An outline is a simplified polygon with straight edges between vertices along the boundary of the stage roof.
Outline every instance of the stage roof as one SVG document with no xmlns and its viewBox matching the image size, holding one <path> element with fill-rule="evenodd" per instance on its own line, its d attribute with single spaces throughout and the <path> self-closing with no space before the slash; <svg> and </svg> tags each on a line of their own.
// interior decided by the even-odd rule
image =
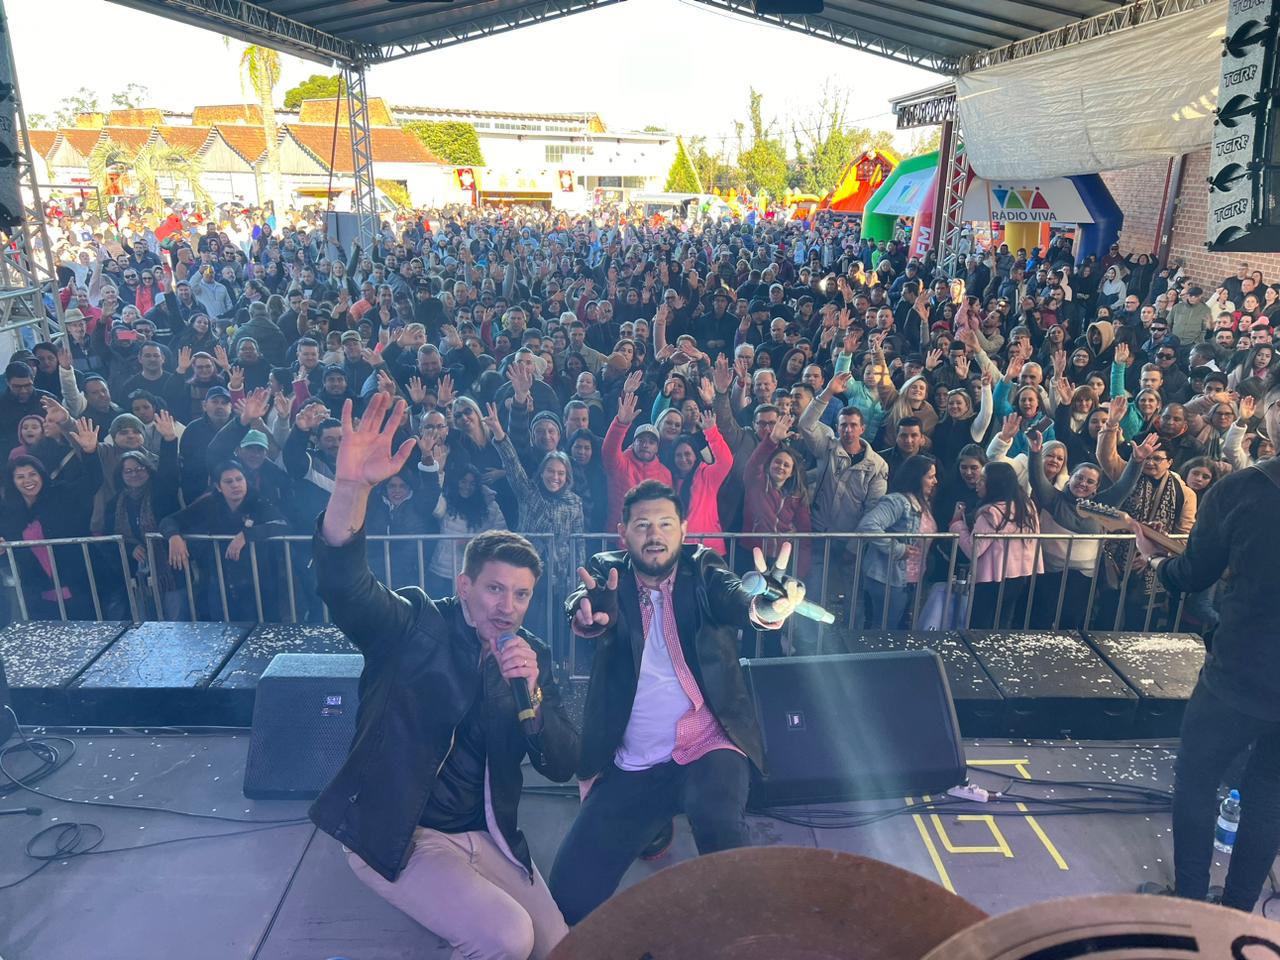
<svg viewBox="0 0 1280 960">
<path fill-rule="evenodd" d="M 321 62 L 383 62 L 599 8 L 622 0 L 451 0 L 266 0 L 258 5 L 239 0 L 113 0 L 118 3 Z M 830 0 L 821 15 L 758 15 L 749 0 L 696 0 L 704 5 L 945 74 L 957 74 L 968 59 L 1100 16 L 1136 6 L 1131 0 Z"/>
</svg>

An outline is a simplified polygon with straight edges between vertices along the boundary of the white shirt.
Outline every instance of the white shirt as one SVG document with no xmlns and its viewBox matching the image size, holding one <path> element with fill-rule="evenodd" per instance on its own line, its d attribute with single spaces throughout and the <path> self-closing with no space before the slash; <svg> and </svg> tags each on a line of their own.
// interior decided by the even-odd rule
<svg viewBox="0 0 1280 960">
<path fill-rule="evenodd" d="M 646 590 L 654 607 L 641 660 L 638 682 L 630 718 L 619 747 L 615 754 L 615 764 L 622 770 L 634 771 L 643 770 L 670 760 L 676 743 L 676 728 L 678 721 L 694 706 L 681 685 L 674 669 L 663 632 L 662 592 L 658 590 Z"/>
</svg>

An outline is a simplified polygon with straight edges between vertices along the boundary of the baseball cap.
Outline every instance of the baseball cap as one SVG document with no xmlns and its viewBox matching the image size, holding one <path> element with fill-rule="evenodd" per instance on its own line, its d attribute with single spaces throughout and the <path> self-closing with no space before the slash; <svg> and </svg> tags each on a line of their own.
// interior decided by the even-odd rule
<svg viewBox="0 0 1280 960">
<path fill-rule="evenodd" d="M 258 446 L 265 449 L 268 448 L 268 438 L 261 430 L 252 429 L 246 432 L 239 445 L 241 448 L 253 446 Z"/>
<path fill-rule="evenodd" d="M 769 306 L 764 300 L 756 299 L 751 301 L 749 308 L 749 312 L 769 312 Z"/>
<path fill-rule="evenodd" d="M 659 430 L 652 424 L 647 423 L 641 425 L 636 428 L 633 436 L 633 440 L 638 438 L 643 434 L 652 434 L 654 438 L 659 438 Z"/>
<path fill-rule="evenodd" d="M 712 300 L 719 299 L 729 300 L 730 298 L 728 292 L 722 288 L 717 288 L 712 295 Z"/>
<path fill-rule="evenodd" d="M 362 342 L 362 338 L 358 332 L 354 330 L 349 330 L 342 333 L 341 341 L 345 343 L 351 341 Z"/>
<path fill-rule="evenodd" d="M 224 399 L 230 400 L 230 392 L 224 387 L 219 385 L 210 388 L 205 395 L 206 400 L 211 398 L 220 397 Z"/>
</svg>

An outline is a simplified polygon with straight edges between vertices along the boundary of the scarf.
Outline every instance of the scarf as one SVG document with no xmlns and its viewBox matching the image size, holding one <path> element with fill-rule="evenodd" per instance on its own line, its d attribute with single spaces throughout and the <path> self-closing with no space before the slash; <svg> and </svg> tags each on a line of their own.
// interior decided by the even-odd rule
<svg viewBox="0 0 1280 960">
<path fill-rule="evenodd" d="M 126 550 L 130 555 L 136 546 L 146 547 L 146 534 L 159 532 L 159 522 L 154 513 L 152 499 L 149 488 L 137 497 L 131 497 L 127 491 L 123 491 L 116 497 L 112 526 L 112 530 L 123 537 Z M 174 577 L 161 548 L 155 551 L 156 569 L 152 571 L 162 592 L 176 589 Z M 136 525 L 130 515 L 129 502 L 136 502 L 138 506 Z"/>
<path fill-rule="evenodd" d="M 1160 482 L 1144 474 L 1139 477 L 1134 490 L 1122 505 L 1122 509 L 1136 520 L 1149 526 L 1158 526 L 1166 532 L 1174 531 L 1178 519 L 1181 499 L 1177 480 L 1170 473 Z M 1121 541 L 1105 541 L 1104 552 L 1120 571 L 1131 556 L 1132 546 Z M 1159 586 L 1150 565 L 1142 573 L 1148 594 Z"/>
</svg>

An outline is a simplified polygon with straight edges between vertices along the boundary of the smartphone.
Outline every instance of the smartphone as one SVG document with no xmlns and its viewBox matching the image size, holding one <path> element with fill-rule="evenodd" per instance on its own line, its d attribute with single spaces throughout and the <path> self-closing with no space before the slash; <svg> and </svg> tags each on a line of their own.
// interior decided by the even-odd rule
<svg viewBox="0 0 1280 960">
<path fill-rule="evenodd" d="M 139 335 L 136 331 L 130 330 L 121 330 L 115 335 L 118 342 L 132 342 L 139 339 Z"/>
</svg>

